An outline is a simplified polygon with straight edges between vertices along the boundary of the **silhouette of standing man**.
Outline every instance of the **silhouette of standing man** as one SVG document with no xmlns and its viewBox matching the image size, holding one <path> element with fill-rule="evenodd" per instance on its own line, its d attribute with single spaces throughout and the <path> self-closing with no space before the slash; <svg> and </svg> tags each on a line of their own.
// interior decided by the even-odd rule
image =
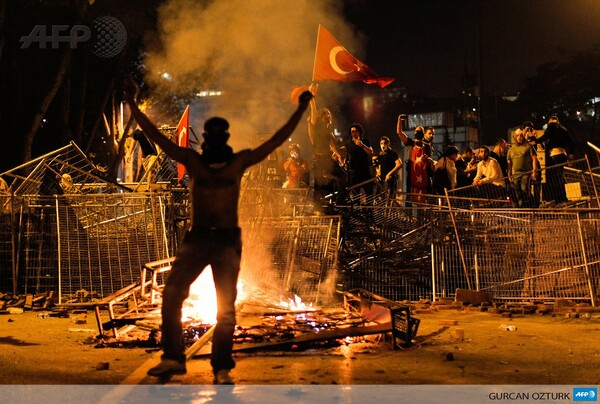
<svg viewBox="0 0 600 404">
<path fill-rule="evenodd" d="M 163 293 L 162 316 L 162 343 L 164 351 L 161 362 L 147 372 L 150 376 L 161 377 L 186 373 L 184 345 L 181 319 L 183 302 L 189 294 L 189 287 L 207 265 L 211 264 L 216 291 L 218 311 L 213 341 L 211 360 L 215 384 L 234 384 L 229 371 L 236 366 L 232 356 L 233 334 L 236 322 L 235 313 L 236 288 L 240 268 L 241 248 L 241 232 L 238 226 L 238 204 L 242 174 L 247 168 L 260 162 L 290 137 L 308 106 L 313 94 L 307 91 L 300 96 L 298 108 L 289 119 L 271 138 L 255 149 L 247 149 L 236 153 L 227 145 L 229 124 L 225 119 L 218 117 L 209 118 L 204 125 L 202 155 L 189 148 L 182 148 L 165 137 L 138 107 L 134 98 L 137 91 L 136 83 L 130 78 L 124 82 L 125 98 L 130 107 L 133 116 L 145 134 L 163 150 L 168 156 L 184 165 L 190 177 L 191 228 L 187 231 L 167 279 Z"/>
</svg>

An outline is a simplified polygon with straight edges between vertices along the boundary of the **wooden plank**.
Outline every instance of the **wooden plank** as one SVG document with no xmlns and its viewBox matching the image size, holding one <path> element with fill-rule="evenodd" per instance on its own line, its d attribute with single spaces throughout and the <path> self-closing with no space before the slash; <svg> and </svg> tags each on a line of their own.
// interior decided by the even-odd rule
<svg viewBox="0 0 600 404">
<path fill-rule="evenodd" d="M 370 326 L 339 328 L 332 330 L 322 331 L 318 333 L 312 333 L 304 334 L 292 339 L 253 343 L 236 343 L 233 347 L 233 352 L 241 352 L 264 349 L 270 348 L 283 347 L 291 344 L 295 344 L 320 341 L 331 339 L 360 336 L 385 333 L 392 331 L 391 323 L 387 323 Z M 210 354 L 204 350 L 195 356 L 202 356 Z"/>
<path fill-rule="evenodd" d="M 216 327 L 216 323 L 208 330 L 197 340 L 185 351 L 186 359 L 190 359 L 204 346 L 212 339 Z"/>
</svg>

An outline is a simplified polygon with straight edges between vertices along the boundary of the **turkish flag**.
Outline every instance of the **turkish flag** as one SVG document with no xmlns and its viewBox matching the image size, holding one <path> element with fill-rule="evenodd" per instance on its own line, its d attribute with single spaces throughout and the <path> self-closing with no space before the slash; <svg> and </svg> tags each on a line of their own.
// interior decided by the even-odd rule
<svg viewBox="0 0 600 404">
<path fill-rule="evenodd" d="M 396 79 L 388 77 L 380 77 L 365 64 L 349 53 L 335 38 L 330 32 L 321 25 L 319 25 L 313 70 L 313 81 L 327 80 L 340 81 L 361 81 L 367 84 L 376 84 L 383 88 L 393 82 Z"/>
<path fill-rule="evenodd" d="M 189 104 L 185 110 L 177 126 L 176 132 L 177 134 L 177 143 L 180 147 L 189 148 Z M 185 166 L 179 163 L 177 165 L 178 181 L 181 181 L 185 173 Z"/>
</svg>

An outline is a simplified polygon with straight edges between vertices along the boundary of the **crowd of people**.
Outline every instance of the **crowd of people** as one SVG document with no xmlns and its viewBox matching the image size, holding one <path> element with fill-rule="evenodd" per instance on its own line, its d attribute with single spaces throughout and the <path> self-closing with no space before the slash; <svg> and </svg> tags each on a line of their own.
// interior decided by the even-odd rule
<svg viewBox="0 0 600 404">
<path fill-rule="evenodd" d="M 242 178 L 248 168 L 264 160 L 288 139 L 308 108 L 308 134 L 312 149 L 311 162 L 304 157 L 299 144 L 290 144 L 288 157 L 283 165 L 287 177 L 283 188 L 313 187 L 315 209 L 325 209 L 327 196 L 336 195 L 336 201 L 342 201 L 352 189 L 366 200 L 376 192 L 385 195 L 386 204 L 396 200 L 403 163 L 398 153 L 391 148 L 391 139 L 386 136 L 379 137 L 379 152 L 373 149 L 361 124 L 355 123 L 348 128 L 348 141 L 338 145 L 333 129 L 333 117 L 329 109 L 316 107 L 317 89 L 314 85 L 300 96 L 297 109 L 273 136 L 255 149 L 234 152 L 229 145 L 229 123 L 224 118 L 214 117 L 207 120 L 204 126 L 202 153 L 178 145 L 165 137 L 136 103 L 137 86 L 131 78 L 123 83 L 125 99 L 135 120 L 149 139 L 156 144 L 171 158 L 184 165 L 190 178 L 191 227 L 185 233 L 165 285 L 161 310 L 163 354 L 160 363 L 148 371 L 149 375 L 161 378 L 187 373 L 181 318 L 182 304 L 189 294 L 189 286 L 209 264 L 212 268 L 217 297 L 218 311 L 212 346 L 211 362 L 215 384 L 233 384 L 230 372 L 236 365 L 232 355 L 233 333 L 236 322 L 235 305 L 242 247 L 237 208 Z M 536 207 L 537 201 L 534 189 L 539 182 L 540 166 L 537 156 L 537 145 L 545 144 L 548 157 L 547 183 L 557 202 L 565 201 L 563 164 L 572 159 L 573 144 L 566 129 L 552 116 L 542 136 L 536 137 L 532 122 L 526 122 L 516 131 L 513 145 L 500 138 L 492 149 L 483 145 L 475 153 L 469 146 L 462 149 L 450 144 L 434 161 L 433 142 L 436 128 L 416 126 L 413 138 L 402 131 L 407 115 L 399 115 L 396 131 L 399 139 L 407 149 L 406 176 L 409 203 L 421 203 L 425 195 L 442 194 L 449 190 L 466 190 L 497 198 L 513 194 L 515 203 L 521 207 Z M 63 176 L 61 186 L 73 185 Z"/>
<path fill-rule="evenodd" d="M 425 203 L 427 195 L 445 195 L 445 191 L 451 191 L 452 195 L 460 197 L 493 199 L 505 202 L 506 207 L 536 208 L 542 201 L 542 167 L 537 153 L 545 153 L 546 178 L 543 199 L 558 203 L 567 201 L 563 166 L 573 157 L 573 143 L 568 132 L 555 115 L 549 118 L 545 129 L 537 136 L 532 121 L 524 122 L 515 132 L 510 142 L 500 137 L 492 146 L 481 145 L 476 150 L 466 145 L 461 151 L 456 145 L 447 145 L 436 160 L 434 156 L 435 127 L 416 126 L 411 137 L 404 132 L 408 117 L 404 114 L 399 115 L 396 130 L 398 138 L 406 149 L 405 162 L 391 147 L 391 141 L 387 135 L 379 138 L 379 150 L 374 149 L 367 138 L 362 123 L 353 123 L 348 130 L 347 141 L 338 142 L 333 131 L 333 116 L 328 108 L 317 109 L 315 96 L 310 103 L 309 136 L 313 151 L 310 164 L 299 155 L 299 145 L 290 145 L 290 154 L 284 165 L 286 176 L 284 187 L 310 187 L 312 174 L 314 190 L 314 203 L 318 211 L 327 205 L 326 195 L 329 203 L 342 202 L 350 189 L 361 195 L 363 202 L 375 194 L 383 194 L 387 203 L 396 203 L 400 184 L 403 180 L 406 192 L 404 201 L 407 205 Z M 316 88 L 311 86 L 311 92 L 316 95 Z"/>
</svg>

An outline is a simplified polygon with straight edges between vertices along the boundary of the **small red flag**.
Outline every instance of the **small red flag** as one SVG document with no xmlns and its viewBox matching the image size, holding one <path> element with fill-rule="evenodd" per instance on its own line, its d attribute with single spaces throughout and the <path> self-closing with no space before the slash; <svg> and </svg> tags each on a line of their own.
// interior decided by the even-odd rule
<svg viewBox="0 0 600 404">
<path fill-rule="evenodd" d="M 290 101 L 294 104 L 298 104 L 299 102 L 299 98 L 302 93 L 306 91 L 309 91 L 309 86 L 305 85 L 301 86 L 295 86 L 292 90 L 290 94 Z"/>
<path fill-rule="evenodd" d="M 189 104 L 185 110 L 177 126 L 176 132 L 177 134 L 177 143 L 180 147 L 189 148 Z M 185 173 L 185 166 L 179 163 L 177 164 L 178 180 L 180 182 Z"/>
<path fill-rule="evenodd" d="M 396 79 L 388 77 L 380 77 L 365 64 L 349 53 L 335 38 L 330 32 L 321 25 L 319 25 L 313 70 L 313 81 L 328 80 L 349 82 L 350 81 L 361 81 L 367 84 L 376 84 L 383 88 L 393 82 Z"/>
</svg>

